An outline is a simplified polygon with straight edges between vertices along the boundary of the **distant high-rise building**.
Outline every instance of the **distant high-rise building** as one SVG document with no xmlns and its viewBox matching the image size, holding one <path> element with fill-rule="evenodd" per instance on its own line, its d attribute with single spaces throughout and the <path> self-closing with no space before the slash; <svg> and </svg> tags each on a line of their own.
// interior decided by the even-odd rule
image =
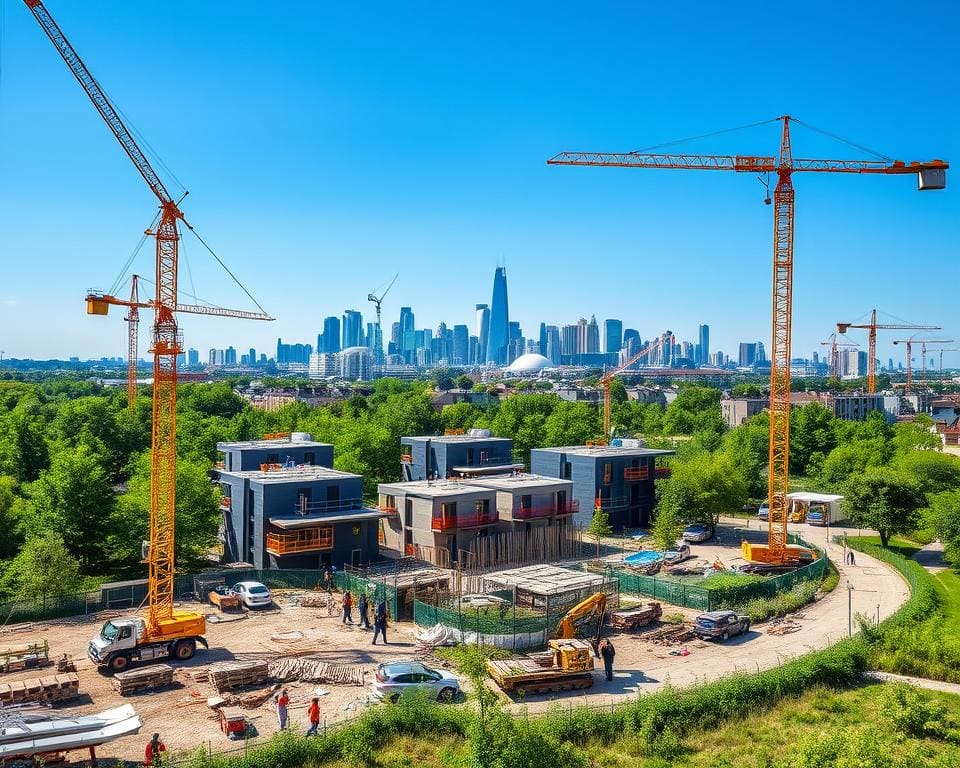
<svg viewBox="0 0 960 768">
<path fill-rule="evenodd" d="M 607 319 L 605 322 L 604 352 L 608 354 L 620 352 L 623 346 L 623 324 L 621 320 L 615 319 Z"/>
<path fill-rule="evenodd" d="M 255 348 L 249 348 L 247 355 L 250 366 L 255 366 L 257 363 L 257 356 Z"/>
<path fill-rule="evenodd" d="M 577 330 L 577 338 L 575 354 L 581 355 L 587 353 L 589 325 L 588 322 L 585 318 L 580 318 L 577 322 L 576 326 Z"/>
<path fill-rule="evenodd" d="M 342 349 L 346 349 L 350 347 L 362 346 L 362 316 L 359 311 L 349 309 L 344 311 L 342 319 L 341 340 L 342 338 Z"/>
<path fill-rule="evenodd" d="M 482 364 L 486 362 L 487 358 L 488 339 L 490 320 L 490 311 L 487 304 L 476 304 L 476 334 L 478 339 L 479 349 L 479 356 L 475 363 Z"/>
<path fill-rule="evenodd" d="M 409 364 L 415 364 L 415 351 L 417 347 L 415 340 L 416 331 L 414 326 L 415 320 L 413 310 L 409 307 L 400 307 L 400 314 L 397 345 L 399 354 L 403 356 L 405 362 Z"/>
<path fill-rule="evenodd" d="M 488 336 L 487 361 L 495 365 L 506 365 L 508 356 L 509 332 L 509 314 L 507 284 L 505 268 L 497 267 L 495 274 L 493 288 Z"/>
<path fill-rule="evenodd" d="M 573 356 L 578 354 L 578 349 L 579 325 L 565 325 L 560 329 L 561 343 L 561 354 L 564 356 Z"/>
<path fill-rule="evenodd" d="M 519 322 L 513 321 L 508 323 L 508 340 L 507 363 L 511 363 L 525 352 L 525 341 L 523 337 Z"/>
<path fill-rule="evenodd" d="M 600 354 L 600 334 L 598 324 L 594 315 L 592 315 L 587 330 L 587 354 Z"/>
<path fill-rule="evenodd" d="M 326 354 L 333 354 L 340 351 L 341 347 L 341 327 L 340 318 L 336 316 L 329 316 L 324 319 L 323 323 L 322 344 L 318 343 L 318 352 Z"/>
<path fill-rule="evenodd" d="M 469 365 L 477 365 L 481 364 L 480 346 L 479 337 L 472 335 L 469 338 L 469 359 L 468 361 Z"/>
<path fill-rule="evenodd" d="M 237 365 L 237 356 L 236 349 L 230 345 L 224 352 L 224 365 Z"/>
<path fill-rule="evenodd" d="M 704 324 L 699 326 L 699 354 L 696 362 L 701 365 L 709 363 L 710 356 L 709 326 Z"/>
<path fill-rule="evenodd" d="M 189 348 L 187 355 L 188 361 L 188 365 L 193 366 L 199 365 L 199 353 L 197 349 Z"/>
<path fill-rule="evenodd" d="M 739 348 L 738 367 L 751 367 L 757 363 L 761 363 L 766 361 L 764 346 L 762 342 L 745 343 L 741 342 Z"/>
<path fill-rule="evenodd" d="M 636 329 L 628 328 L 623 332 L 622 347 L 626 360 L 638 353 L 641 348 L 641 338 L 639 333 Z"/>
<path fill-rule="evenodd" d="M 460 324 L 454 326 L 453 331 L 453 339 L 452 364 L 460 366 L 468 365 L 470 362 L 470 338 L 468 326 Z"/>
<path fill-rule="evenodd" d="M 539 353 L 546 357 L 555 365 L 560 365 L 562 361 L 561 354 L 562 347 L 559 327 L 551 325 L 546 327 L 546 345 L 545 349 L 541 349 Z"/>
<path fill-rule="evenodd" d="M 547 345 L 548 347 L 547 328 L 545 323 L 541 321 L 539 332 L 538 349 L 538 353 L 546 357 Z"/>
</svg>

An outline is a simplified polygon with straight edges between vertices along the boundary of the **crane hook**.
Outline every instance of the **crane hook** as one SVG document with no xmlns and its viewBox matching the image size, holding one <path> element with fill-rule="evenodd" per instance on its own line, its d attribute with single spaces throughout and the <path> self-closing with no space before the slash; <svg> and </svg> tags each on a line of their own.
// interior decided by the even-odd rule
<svg viewBox="0 0 960 768">
<path fill-rule="evenodd" d="M 764 205 L 771 205 L 772 201 L 770 195 L 770 188 L 769 173 L 767 173 L 762 176 L 758 174 L 758 181 L 765 187 L 766 193 L 764 200 Z"/>
</svg>

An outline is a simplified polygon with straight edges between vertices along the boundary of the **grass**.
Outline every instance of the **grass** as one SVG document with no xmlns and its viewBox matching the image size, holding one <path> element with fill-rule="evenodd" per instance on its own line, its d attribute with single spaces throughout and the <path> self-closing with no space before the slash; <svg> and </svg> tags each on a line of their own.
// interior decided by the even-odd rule
<svg viewBox="0 0 960 768">
<path fill-rule="evenodd" d="M 822 753 L 837 745 L 838 736 L 859 761 L 845 764 L 868 767 L 909 765 L 914 768 L 955 765 L 960 761 L 960 750 L 947 734 L 929 734 L 914 728 L 902 712 L 929 717 L 931 713 L 947 723 L 960 721 L 960 697 L 932 692 L 902 693 L 898 686 L 872 684 L 841 691 L 817 686 L 794 699 L 784 700 L 772 708 L 711 727 L 689 729 L 685 734 L 651 739 L 648 734 L 628 729 L 609 739 L 591 738 L 576 747 L 576 754 L 587 765 L 599 768 L 665 768 L 669 765 L 681 768 L 747 768 L 834 765 L 838 760 Z M 451 735 L 423 738 L 395 736 L 377 748 L 368 768 L 440 768 L 469 765 L 469 743 L 467 737 Z M 357 768 L 357 763 L 343 758 L 327 762 L 308 762 L 303 768 Z M 822 755 L 831 762 L 811 762 L 810 755 Z M 883 759 L 880 763 L 870 762 L 871 752 Z M 896 704 L 905 694 L 907 703 Z"/>
</svg>

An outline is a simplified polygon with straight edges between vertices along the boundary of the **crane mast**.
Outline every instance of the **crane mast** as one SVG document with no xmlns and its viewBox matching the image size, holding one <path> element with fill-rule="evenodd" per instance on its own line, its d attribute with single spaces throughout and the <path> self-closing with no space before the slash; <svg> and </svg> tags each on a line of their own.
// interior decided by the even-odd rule
<svg viewBox="0 0 960 768">
<path fill-rule="evenodd" d="M 602 377 L 600 382 L 603 388 L 603 418 L 604 440 L 611 439 L 612 419 L 611 384 L 614 378 L 644 357 L 649 355 L 655 350 L 660 348 L 664 342 L 664 338 L 658 338 L 648 344 L 622 364 Z M 671 333 L 668 338 L 671 344 L 673 344 L 674 337 Z"/>
<path fill-rule="evenodd" d="M 129 309 L 125 319 L 128 325 L 128 344 L 127 355 L 128 359 L 127 376 L 128 409 L 133 412 L 136 408 L 137 390 L 138 358 L 138 338 L 139 316 L 138 275 L 134 274 L 131 277 L 131 289 Z"/>
<path fill-rule="evenodd" d="M 175 314 L 178 309 L 177 283 L 179 231 L 177 222 L 184 218 L 176 202 L 96 80 L 40 0 L 23 0 L 159 202 L 160 214 L 156 230 L 146 232 L 155 238 L 155 297 L 149 304 L 155 312 L 150 351 L 153 355 L 153 401 L 152 406 L 150 537 L 147 635 L 155 640 L 176 635 L 197 618 L 194 614 L 173 612 L 175 520 L 177 358 L 182 349 L 182 335 L 178 328 Z M 87 297 L 88 312 L 105 315 L 110 304 L 126 304 L 134 313 L 141 304 L 134 298 L 127 302 L 95 294 Z M 220 309 L 206 313 L 269 319 L 265 314 L 240 313 Z"/>
</svg>

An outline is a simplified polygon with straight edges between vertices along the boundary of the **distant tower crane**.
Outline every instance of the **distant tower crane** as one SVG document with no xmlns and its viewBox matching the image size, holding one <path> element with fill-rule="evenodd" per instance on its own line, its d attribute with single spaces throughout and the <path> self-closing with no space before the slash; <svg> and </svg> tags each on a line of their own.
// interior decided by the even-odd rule
<svg viewBox="0 0 960 768">
<path fill-rule="evenodd" d="M 649 358 L 654 351 L 660 349 L 665 343 L 669 343 L 671 350 L 675 342 L 675 337 L 672 333 L 670 335 L 653 340 L 625 362 L 607 373 L 600 379 L 600 383 L 603 388 L 603 416 L 604 440 L 609 440 L 612 436 L 612 428 L 611 383 L 618 375 L 622 373 L 645 357 Z"/>
<path fill-rule="evenodd" d="M 929 351 L 934 351 L 939 352 L 939 379 L 942 385 L 943 377 L 943 356 L 944 352 L 953 352 L 960 351 L 960 349 L 956 348 L 945 348 L 942 347 L 938 348 L 934 348 Z"/>
<path fill-rule="evenodd" d="M 831 346 L 830 359 L 829 377 L 835 379 L 839 379 L 839 347 L 850 347 L 854 348 L 859 347 L 859 344 L 852 342 L 844 342 L 838 341 L 838 335 L 836 332 L 831 334 L 827 341 L 819 342 L 823 346 Z"/>
<path fill-rule="evenodd" d="M 182 335 L 177 326 L 175 312 L 181 312 L 264 320 L 273 319 L 264 312 L 244 312 L 203 305 L 180 305 L 177 298 L 178 243 L 178 220 L 185 220 L 179 207 L 100 86 L 40 0 L 24 1 L 160 203 L 159 223 L 154 231 L 147 231 L 156 238 L 156 295 L 150 302 L 128 301 L 106 294 L 92 293 L 87 296 L 88 314 L 106 315 L 110 305 L 126 306 L 131 309 L 152 308 L 155 313 L 151 351 L 154 355 L 151 460 L 151 485 L 148 599 L 149 611 L 146 623 L 141 619 L 120 620 L 135 630 L 119 631 L 109 637 L 103 632 L 90 645 L 102 643 L 94 661 L 119 672 L 131 661 L 166 656 L 183 659 L 192 657 L 198 641 L 203 643 L 204 619 L 202 614 L 173 610 L 176 431 L 176 365 L 182 346 Z"/>
<path fill-rule="evenodd" d="M 838 333 L 845 334 L 848 328 L 869 329 L 869 346 L 867 368 L 867 388 L 868 394 L 875 394 L 875 386 L 876 352 L 877 330 L 940 330 L 940 326 L 911 324 L 907 323 L 877 324 L 877 310 L 873 309 L 871 313 L 871 321 L 865 324 L 843 323 L 837 322 Z"/>
<path fill-rule="evenodd" d="M 904 344 L 906 348 L 907 370 L 907 376 L 905 390 L 905 394 L 910 394 L 912 390 L 912 367 L 913 363 L 912 350 L 913 344 L 917 343 L 921 344 L 922 356 L 922 386 L 926 389 L 926 360 L 927 344 L 952 343 L 954 339 L 919 339 L 912 337 L 908 339 L 893 340 L 893 344 Z"/>
<path fill-rule="evenodd" d="M 782 122 L 779 159 L 771 156 L 679 154 L 563 152 L 548 160 L 547 164 L 669 169 L 721 170 L 755 174 L 777 173 L 778 179 L 774 194 L 774 225 L 769 453 L 769 482 L 768 495 L 769 515 L 768 544 L 766 548 L 753 546 L 749 552 L 753 559 L 782 564 L 791 558 L 787 545 L 787 497 L 789 482 L 790 354 L 791 338 L 794 210 L 795 197 L 791 178 L 794 172 L 901 175 L 917 173 L 919 190 L 944 189 L 948 163 L 938 160 L 907 164 L 901 161 L 807 159 L 793 158 L 790 131 L 791 116 L 776 118 Z"/>
<path fill-rule="evenodd" d="M 127 314 L 124 318 L 128 325 L 127 374 L 127 385 L 128 409 L 132 411 L 136 410 L 138 366 L 138 336 L 139 316 L 138 275 L 134 274 L 131 277 L 131 291 Z"/>
<path fill-rule="evenodd" d="M 375 304 L 377 321 L 376 324 L 376 335 L 374 351 L 375 361 L 376 365 L 382 365 L 384 361 L 383 345 L 382 340 L 381 309 L 381 305 L 383 300 L 398 278 L 399 273 L 397 273 L 384 290 L 379 297 L 372 293 L 368 294 L 367 300 Z"/>
</svg>

